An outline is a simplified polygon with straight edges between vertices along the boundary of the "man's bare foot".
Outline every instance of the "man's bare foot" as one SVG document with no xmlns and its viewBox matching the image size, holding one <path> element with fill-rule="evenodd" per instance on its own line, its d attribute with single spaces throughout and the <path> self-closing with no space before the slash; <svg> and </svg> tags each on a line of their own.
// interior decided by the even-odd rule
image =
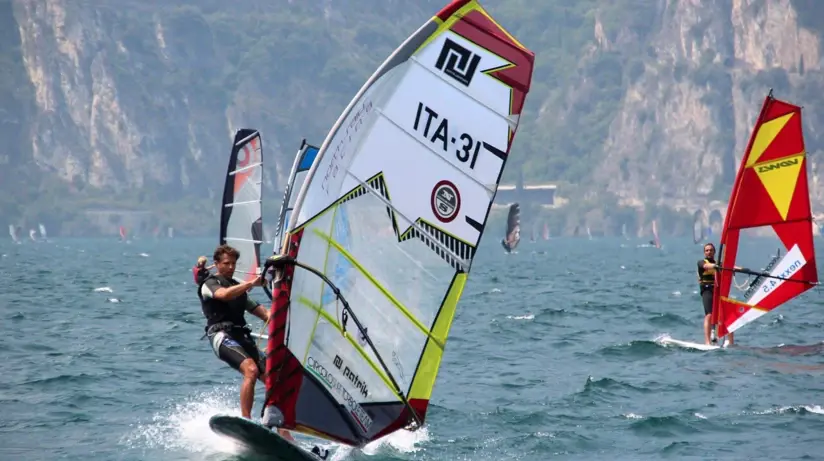
<svg viewBox="0 0 824 461">
<path fill-rule="evenodd" d="M 291 442 L 295 442 L 295 441 L 294 437 L 290 434 L 290 432 L 284 429 L 279 428 L 277 431 L 280 436 L 287 440 Z"/>
</svg>

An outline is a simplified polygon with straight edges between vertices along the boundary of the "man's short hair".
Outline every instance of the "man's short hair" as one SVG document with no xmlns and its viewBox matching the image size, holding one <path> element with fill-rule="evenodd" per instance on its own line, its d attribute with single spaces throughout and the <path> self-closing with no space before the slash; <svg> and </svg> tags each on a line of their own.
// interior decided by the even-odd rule
<svg viewBox="0 0 824 461">
<path fill-rule="evenodd" d="M 215 262 L 220 262 L 223 256 L 227 255 L 231 257 L 236 261 L 239 259 L 240 255 L 239 251 L 227 244 L 224 244 L 217 247 L 214 253 L 213 257 Z"/>
</svg>

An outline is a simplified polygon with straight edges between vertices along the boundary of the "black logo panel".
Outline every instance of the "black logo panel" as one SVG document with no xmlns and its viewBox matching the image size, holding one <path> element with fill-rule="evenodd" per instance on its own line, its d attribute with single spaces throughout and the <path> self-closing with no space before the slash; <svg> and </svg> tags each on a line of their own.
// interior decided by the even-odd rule
<svg viewBox="0 0 824 461">
<path fill-rule="evenodd" d="M 480 56 L 473 53 L 468 49 L 447 38 L 446 39 L 436 63 L 436 68 L 442 71 L 447 75 L 465 86 L 469 86 L 474 76 L 480 61 Z"/>
</svg>

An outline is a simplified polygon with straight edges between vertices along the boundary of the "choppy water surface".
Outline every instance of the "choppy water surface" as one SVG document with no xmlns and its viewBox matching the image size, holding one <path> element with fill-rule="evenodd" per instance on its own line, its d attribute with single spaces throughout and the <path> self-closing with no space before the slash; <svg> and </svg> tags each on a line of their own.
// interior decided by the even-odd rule
<svg viewBox="0 0 824 461">
<path fill-rule="evenodd" d="M 505 255 L 493 236 L 486 237 L 458 311 L 424 429 L 416 433 L 397 433 L 358 452 L 342 449 L 333 454 L 336 460 L 379 460 L 708 459 L 819 459 L 824 423 L 823 301 L 818 288 L 745 328 L 736 337 L 739 349 L 705 352 L 662 346 L 653 340 L 662 334 L 700 342 L 703 311 L 696 291 L 694 267 L 702 249 L 688 241 L 665 241 L 663 250 L 639 247 L 640 241 L 568 239 L 521 243 L 517 254 Z M 198 255 L 211 253 L 213 240 L 140 240 L 127 244 L 106 240 L 56 239 L 45 244 L 0 242 L 3 315 L 0 370 L 0 459 L 137 460 L 242 460 L 233 444 L 211 433 L 207 418 L 218 412 L 237 412 L 239 375 L 215 358 L 203 336 L 203 321 L 188 270 Z"/>
</svg>

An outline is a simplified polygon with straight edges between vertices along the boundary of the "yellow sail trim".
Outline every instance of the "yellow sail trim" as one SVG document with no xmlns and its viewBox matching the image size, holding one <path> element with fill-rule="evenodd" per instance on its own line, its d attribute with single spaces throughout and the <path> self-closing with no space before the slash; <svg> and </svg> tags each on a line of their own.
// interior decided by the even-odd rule
<svg viewBox="0 0 824 461">
<path fill-rule="evenodd" d="M 722 296 L 720 300 L 733 304 L 753 309 L 764 312 L 768 312 L 768 310 L 761 307 L 757 305 L 753 305 L 731 298 Z"/>
<path fill-rule="evenodd" d="M 427 341 L 410 388 L 408 399 L 414 399 L 429 400 L 432 392 L 443 355 L 444 344 L 448 336 L 455 313 L 459 301 L 467 279 L 467 274 L 462 272 L 456 274 L 434 323 L 432 335 L 441 342 Z"/>
<path fill-rule="evenodd" d="M 313 324 L 312 331 L 309 338 L 314 338 L 315 332 L 321 315 L 322 309 L 316 309 L 317 315 L 314 323 Z M 332 246 L 327 246 L 324 258 L 324 262 L 323 273 L 326 273 L 329 261 L 329 254 Z M 334 226 L 334 221 L 338 211 L 339 207 L 335 207 L 330 223 L 330 226 Z M 320 292 L 319 299 L 322 299 L 325 287 L 322 283 L 320 287 Z M 303 363 L 305 363 L 308 357 L 309 351 L 308 347 L 303 359 Z M 335 303 L 339 302 L 336 298 Z"/>
<path fill-rule="evenodd" d="M 305 297 L 301 296 L 298 300 L 299 303 L 315 311 L 341 333 L 382 380 L 390 391 L 397 394 L 397 390 L 392 383 L 382 370 L 382 368 L 371 359 L 366 352 L 348 332 L 344 330 L 334 317 L 333 317 L 321 307 L 315 304 Z M 314 329 L 313 333 L 310 340 L 314 338 Z M 304 368 L 306 361 L 304 357 Z"/>
<path fill-rule="evenodd" d="M 401 312 L 425 335 L 431 339 L 443 350 L 443 342 L 433 336 L 431 332 L 398 300 L 354 258 L 354 256 L 345 249 L 336 241 L 316 228 L 312 228 L 313 232 L 326 241 L 332 246 L 354 266 Z"/>
<path fill-rule="evenodd" d="M 418 48 L 415 52 L 416 53 L 425 47 L 446 30 L 450 29 L 455 23 L 474 10 L 485 16 L 491 22 L 497 26 L 499 30 L 505 34 L 512 42 L 523 49 L 526 49 L 524 45 L 513 36 L 506 30 L 493 18 L 489 14 L 476 0 L 472 0 L 452 14 L 447 20 L 443 21 L 436 15 L 431 19 L 439 25 L 435 32 L 428 37 Z"/>
</svg>

